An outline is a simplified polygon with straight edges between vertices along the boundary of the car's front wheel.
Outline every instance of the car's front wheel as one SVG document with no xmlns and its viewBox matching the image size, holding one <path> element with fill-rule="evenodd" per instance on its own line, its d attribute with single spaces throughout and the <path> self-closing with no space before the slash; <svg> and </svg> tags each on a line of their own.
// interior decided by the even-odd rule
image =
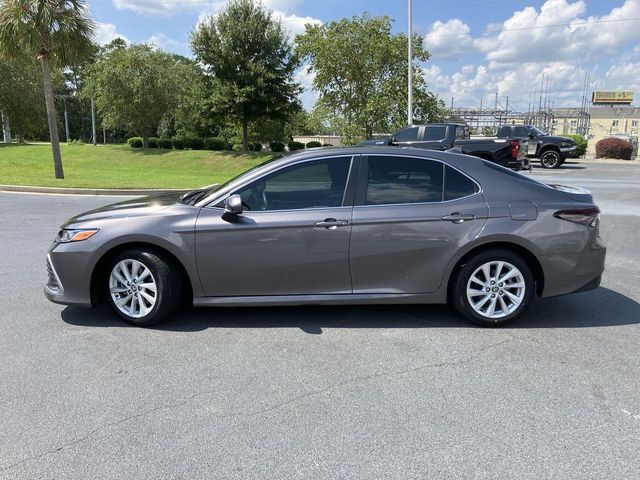
<svg viewBox="0 0 640 480">
<path fill-rule="evenodd" d="M 117 314 L 126 321 L 138 326 L 150 326 L 161 322 L 178 307 L 181 296 L 181 290 L 180 277 L 169 262 L 157 254 L 141 250 L 130 250 L 122 253 L 114 258 L 110 265 L 107 285 L 109 302 Z"/>
<path fill-rule="evenodd" d="M 454 306 L 463 316 L 475 323 L 485 326 L 495 326 L 502 325 L 520 316 L 527 308 L 534 294 L 535 283 L 531 270 L 525 261 L 518 255 L 508 250 L 497 249 L 478 254 L 471 258 L 462 265 L 456 274 L 453 285 L 451 299 Z"/>
<path fill-rule="evenodd" d="M 552 150 L 547 150 L 541 155 L 540 160 L 541 166 L 546 169 L 550 169 L 559 168 L 563 163 L 563 159 L 559 152 Z"/>
</svg>

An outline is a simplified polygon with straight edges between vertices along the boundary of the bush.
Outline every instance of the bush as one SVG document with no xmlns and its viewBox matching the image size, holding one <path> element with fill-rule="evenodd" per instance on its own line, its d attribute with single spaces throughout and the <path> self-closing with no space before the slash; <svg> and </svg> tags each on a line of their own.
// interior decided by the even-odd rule
<svg viewBox="0 0 640 480">
<path fill-rule="evenodd" d="M 249 142 L 248 147 L 249 150 L 258 152 L 262 151 L 262 143 L 260 142 Z"/>
<path fill-rule="evenodd" d="M 156 137 L 149 137 L 149 141 L 148 139 L 149 144 L 148 147 L 151 148 L 159 148 L 159 139 Z"/>
<path fill-rule="evenodd" d="M 321 142 L 315 141 L 311 141 L 307 143 L 306 144 L 306 148 L 317 148 L 322 146 Z"/>
<path fill-rule="evenodd" d="M 323 145 L 322 143 L 322 147 L 333 147 L 333 145 L 328 143 L 324 143 Z"/>
<path fill-rule="evenodd" d="M 631 159 L 632 149 L 633 149 L 631 143 L 623 139 L 612 137 L 610 138 L 606 138 L 601 140 L 596 143 L 596 158 L 609 158 L 629 160 Z"/>
<path fill-rule="evenodd" d="M 142 137 L 132 137 L 127 140 L 127 142 L 128 146 L 132 148 L 142 148 L 143 146 L 143 141 Z"/>
<path fill-rule="evenodd" d="M 271 152 L 283 152 L 285 148 L 285 146 L 284 142 L 277 141 L 273 141 L 269 144 Z"/>
<path fill-rule="evenodd" d="M 218 151 L 221 150 L 225 150 L 227 146 L 227 142 L 223 138 L 217 137 L 211 137 L 204 140 L 204 148 L 207 150 L 214 150 Z"/>
<path fill-rule="evenodd" d="M 300 150 L 305 148 L 305 146 L 303 143 L 295 141 L 292 141 L 288 143 L 289 152 L 290 151 Z"/>
<path fill-rule="evenodd" d="M 243 144 L 241 143 L 234 143 L 232 146 L 232 150 L 238 152 L 243 151 Z"/>
<path fill-rule="evenodd" d="M 171 144 L 173 148 L 177 150 L 181 150 L 185 148 L 185 145 L 184 138 L 179 136 L 176 136 L 171 138 Z"/>
<path fill-rule="evenodd" d="M 587 141 L 583 136 L 579 135 L 567 135 L 567 137 L 572 139 L 574 142 L 576 146 L 576 154 L 579 156 L 586 154 L 587 148 Z"/>
<path fill-rule="evenodd" d="M 158 148 L 165 149 L 171 149 L 172 147 L 172 142 L 170 138 L 157 138 L 157 144 Z"/>
<path fill-rule="evenodd" d="M 172 142 L 173 148 L 178 149 L 184 149 L 201 150 L 204 146 L 204 140 L 199 137 L 191 135 L 179 135 L 172 138 Z"/>
</svg>

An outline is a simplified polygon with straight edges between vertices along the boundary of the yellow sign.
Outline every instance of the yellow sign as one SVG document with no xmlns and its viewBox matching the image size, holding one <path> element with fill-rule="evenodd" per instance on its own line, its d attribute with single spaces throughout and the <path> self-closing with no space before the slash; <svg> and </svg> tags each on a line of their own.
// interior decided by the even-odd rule
<svg viewBox="0 0 640 480">
<path fill-rule="evenodd" d="M 594 91 L 592 94 L 592 103 L 595 104 L 603 103 L 614 104 L 631 104 L 633 101 L 633 91 Z"/>
</svg>

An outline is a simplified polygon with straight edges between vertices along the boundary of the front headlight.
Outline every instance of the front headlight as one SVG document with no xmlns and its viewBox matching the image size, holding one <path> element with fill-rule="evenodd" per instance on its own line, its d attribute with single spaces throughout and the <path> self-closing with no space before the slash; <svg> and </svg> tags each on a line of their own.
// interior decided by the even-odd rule
<svg viewBox="0 0 640 480">
<path fill-rule="evenodd" d="M 561 142 L 561 147 L 569 147 L 573 146 L 573 142 L 569 141 L 564 141 L 566 142 Z"/>
<path fill-rule="evenodd" d="M 89 238 L 95 234 L 100 230 L 97 229 L 61 229 L 58 234 L 55 240 L 56 243 L 64 243 L 75 242 L 85 240 Z"/>
</svg>

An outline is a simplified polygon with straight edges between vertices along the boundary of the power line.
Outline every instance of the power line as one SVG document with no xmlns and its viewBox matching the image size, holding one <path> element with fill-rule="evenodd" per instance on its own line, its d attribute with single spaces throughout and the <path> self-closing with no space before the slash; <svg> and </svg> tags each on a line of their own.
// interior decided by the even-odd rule
<svg viewBox="0 0 640 480">
<path fill-rule="evenodd" d="M 631 17 L 633 18 L 620 19 L 604 20 L 586 21 L 574 23 L 556 24 L 543 25 L 539 26 L 522 27 L 507 29 L 503 29 L 485 32 L 478 36 L 486 36 L 495 35 L 503 32 L 527 30 L 542 29 L 563 27 L 572 26 L 570 27 L 597 24 L 633 21 L 639 21 L 640 17 Z M 470 33 L 465 33 L 463 34 L 428 34 L 423 37 L 425 38 L 466 36 Z"/>
</svg>

